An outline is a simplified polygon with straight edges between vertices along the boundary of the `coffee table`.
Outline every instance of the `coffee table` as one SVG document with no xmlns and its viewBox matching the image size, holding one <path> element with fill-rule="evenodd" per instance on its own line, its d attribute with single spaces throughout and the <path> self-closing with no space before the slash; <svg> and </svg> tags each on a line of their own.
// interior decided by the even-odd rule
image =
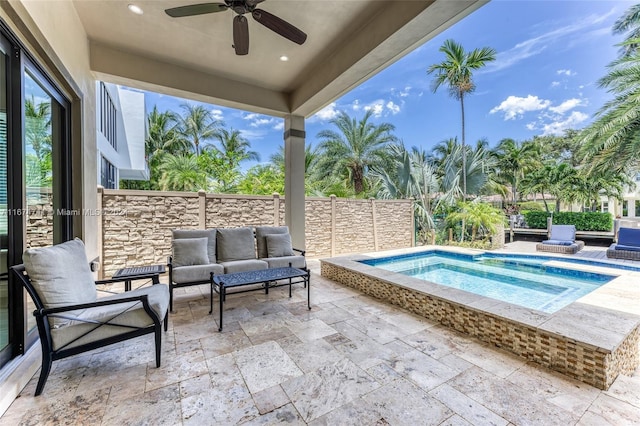
<svg viewBox="0 0 640 426">
<path fill-rule="evenodd" d="M 223 304 L 227 294 L 232 294 L 260 290 L 264 289 L 267 295 L 270 288 L 289 285 L 289 297 L 292 297 L 291 288 L 292 284 L 304 283 L 307 289 L 308 309 L 311 310 L 310 301 L 310 271 L 291 267 L 282 267 L 253 271 L 241 272 L 217 275 L 211 274 L 211 281 L 210 314 L 213 312 L 213 292 L 216 291 L 219 295 L 219 305 L 220 312 L 219 331 L 222 331 L 223 323 Z M 264 284 L 264 286 L 245 290 L 237 290 L 227 293 L 227 289 L 237 288 L 257 284 Z M 286 280 L 286 282 L 279 284 L 276 282 Z"/>
</svg>

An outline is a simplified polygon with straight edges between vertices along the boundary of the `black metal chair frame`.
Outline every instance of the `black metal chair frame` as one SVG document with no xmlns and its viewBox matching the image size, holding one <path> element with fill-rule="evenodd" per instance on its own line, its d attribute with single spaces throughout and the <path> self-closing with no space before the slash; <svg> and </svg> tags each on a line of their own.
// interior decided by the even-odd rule
<svg viewBox="0 0 640 426">
<path fill-rule="evenodd" d="M 155 355 L 156 367 L 160 367 L 161 355 L 162 319 L 154 312 L 149 303 L 147 294 L 114 300 L 99 300 L 89 303 L 77 304 L 54 308 L 45 308 L 40 297 L 30 281 L 23 264 L 10 267 L 18 278 L 20 282 L 30 295 L 36 307 L 33 313 L 36 319 L 42 350 L 42 365 L 35 396 L 41 395 L 51 369 L 52 362 L 88 351 L 151 333 L 155 333 Z M 99 321 L 83 319 L 70 315 L 64 315 L 65 312 L 111 305 L 121 304 L 135 302 L 141 303 L 145 311 L 153 321 L 153 324 L 146 327 L 140 327 L 109 323 L 114 319 L 127 311 L 127 308 L 106 321 Z M 95 325 L 95 327 L 62 347 L 54 350 L 49 318 L 60 318 L 69 319 Z M 132 329 L 127 332 L 69 348 L 68 346 L 104 325 L 113 326 Z M 125 281 L 125 278 L 94 281 L 97 285 L 106 284 Z M 168 325 L 168 311 L 164 320 L 164 330 L 167 331 Z"/>
<path fill-rule="evenodd" d="M 196 285 L 201 285 L 205 284 L 210 285 L 212 279 L 201 280 L 189 282 L 181 283 L 175 283 L 173 280 L 173 267 L 172 263 L 173 261 L 172 256 L 168 256 L 167 263 L 168 272 L 169 276 L 169 288 L 170 298 L 169 307 L 169 311 L 173 312 L 173 288 L 179 288 L 186 287 Z M 305 256 L 306 251 L 304 250 L 293 248 L 294 251 L 299 252 L 301 256 Z M 303 268 L 298 268 L 308 271 L 308 269 L 306 266 Z M 306 282 L 305 285 L 306 288 Z"/>
</svg>

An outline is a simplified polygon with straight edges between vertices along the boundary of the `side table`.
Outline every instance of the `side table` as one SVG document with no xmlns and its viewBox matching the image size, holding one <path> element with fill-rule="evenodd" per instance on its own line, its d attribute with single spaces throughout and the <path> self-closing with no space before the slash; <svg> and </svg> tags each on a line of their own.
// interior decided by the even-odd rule
<svg viewBox="0 0 640 426">
<path fill-rule="evenodd" d="M 125 268 L 117 270 L 113 277 L 115 279 L 124 280 L 125 284 L 125 291 L 131 291 L 131 282 L 134 280 L 151 279 L 153 284 L 159 284 L 159 275 L 165 273 L 165 265 L 161 264 L 159 265 L 155 265 L 136 267 Z"/>
</svg>

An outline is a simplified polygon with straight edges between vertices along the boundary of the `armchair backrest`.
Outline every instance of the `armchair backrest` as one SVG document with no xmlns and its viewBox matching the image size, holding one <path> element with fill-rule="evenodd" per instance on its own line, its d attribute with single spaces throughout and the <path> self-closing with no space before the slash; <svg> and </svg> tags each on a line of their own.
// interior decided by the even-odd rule
<svg viewBox="0 0 640 426">
<path fill-rule="evenodd" d="M 640 228 L 620 228 L 618 232 L 618 244 L 622 245 L 633 246 L 640 246 Z"/>
<path fill-rule="evenodd" d="M 209 263 L 216 263 L 217 254 L 216 249 L 216 229 L 209 229 L 205 230 L 199 229 L 182 229 L 178 230 L 173 230 L 172 233 L 173 241 L 181 239 L 207 238 L 207 254 L 209 259 Z"/>
<path fill-rule="evenodd" d="M 97 300 L 97 291 L 94 278 L 89 266 L 83 243 L 79 238 L 49 247 L 29 249 L 23 253 L 24 268 L 27 274 L 28 278 L 22 272 L 21 281 L 31 295 L 36 305 L 40 302 L 43 308 L 52 308 L 84 303 L 90 303 Z M 56 318 L 55 322 L 59 321 L 65 322 Z"/>
</svg>

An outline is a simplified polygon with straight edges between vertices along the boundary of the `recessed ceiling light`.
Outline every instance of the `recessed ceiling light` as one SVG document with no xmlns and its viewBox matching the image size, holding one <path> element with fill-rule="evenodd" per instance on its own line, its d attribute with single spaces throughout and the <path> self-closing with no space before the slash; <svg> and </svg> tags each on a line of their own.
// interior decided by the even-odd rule
<svg viewBox="0 0 640 426">
<path fill-rule="evenodd" d="M 288 56 L 284 55 L 282 55 L 279 59 L 284 62 L 285 62 L 289 60 Z"/>
<path fill-rule="evenodd" d="M 132 12 L 136 14 L 141 15 L 143 14 L 143 12 L 142 8 L 138 6 L 133 4 L 129 4 L 128 7 L 128 9 Z"/>
</svg>

